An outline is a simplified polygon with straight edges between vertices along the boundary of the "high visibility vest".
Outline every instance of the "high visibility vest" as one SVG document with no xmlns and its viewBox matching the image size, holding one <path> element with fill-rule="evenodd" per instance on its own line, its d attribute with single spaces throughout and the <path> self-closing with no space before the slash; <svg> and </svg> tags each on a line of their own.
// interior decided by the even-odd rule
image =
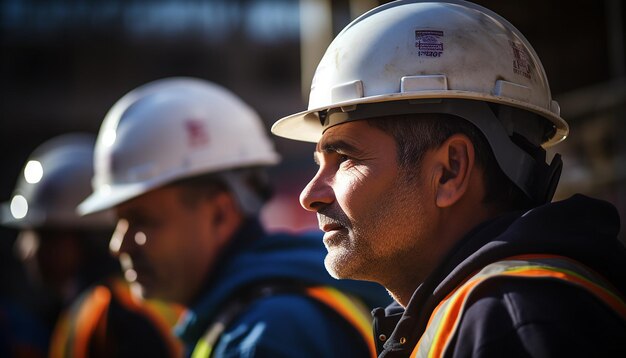
<svg viewBox="0 0 626 358">
<path fill-rule="evenodd" d="M 446 352 L 460 322 L 466 303 L 474 290 L 484 282 L 495 277 L 513 277 L 527 279 L 555 279 L 564 281 L 588 291 L 611 308 L 626 321 L 626 302 L 615 293 L 615 289 L 604 279 L 580 263 L 568 258 L 554 255 L 522 255 L 508 258 L 489 265 L 454 290 L 434 309 L 424 332 L 410 356 L 420 358 L 443 357 Z"/>
<path fill-rule="evenodd" d="M 174 336 L 171 329 L 183 312 L 183 307 L 152 300 L 139 303 L 132 296 L 128 284 L 121 279 L 110 280 L 106 285 L 98 285 L 86 292 L 72 305 L 71 309 L 65 312 L 58 321 L 52 336 L 49 358 L 88 357 L 91 349 L 106 351 L 107 345 L 107 314 L 110 308 L 113 299 L 124 309 L 138 314 L 155 328 L 167 349 L 171 357 L 181 357 L 183 349 L 182 344 Z"/>
<path fill-rule="evenodd" d="M 377 356 L 375 345 L 372 333 L 372 320 L 370 311 L 361 301 L 332 287 L 326 286 L 317 286 L 313 287 L 306 287 L 301 291 L 297 291 L 322 303 L 336 312 L 354 327 L 363 338 L 365 344 L 367 344 L 371 357 L 376 358 Z M 205 358 L 211 356 L 213 349 L 219 338 L 231 321 L 251 302 L 241 304 L 232 304 L 225 308 L 224 312 L 209 328 L 196 345 L 191 356 L 193 358 Z M 285 292 L 282 289 L 277 292 Z M 260 297 L 266 297 L 269 295 L 264 295 Z"/>
</svg>

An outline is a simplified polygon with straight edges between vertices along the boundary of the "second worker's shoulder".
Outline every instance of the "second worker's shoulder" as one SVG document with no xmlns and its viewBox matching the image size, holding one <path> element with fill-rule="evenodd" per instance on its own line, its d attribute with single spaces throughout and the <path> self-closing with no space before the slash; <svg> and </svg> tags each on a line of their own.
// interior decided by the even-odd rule
<svg viewBox="0 0 626 358">
<path fill-rule="evenodd" d="M 242 349 L 249 350 L 253 347 L 258 352 L 266 352 L 267 354 L 258 353 L 252 356 L 299 357 L 352 357 L 367 356 L 367 348 L 355 328 L 347 322 L 330 308 L 303 293 L 282 293 L 259 298 L 250 303 L 247 307 L 227 328 L 217 345 L 216 351 L 237 351 Z"/>
</svg>

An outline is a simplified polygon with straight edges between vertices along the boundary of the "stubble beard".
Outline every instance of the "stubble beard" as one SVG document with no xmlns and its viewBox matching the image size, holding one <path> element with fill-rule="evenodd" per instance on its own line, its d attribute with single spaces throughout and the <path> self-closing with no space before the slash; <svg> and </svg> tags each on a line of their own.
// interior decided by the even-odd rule
<svg viewBox="0 0 626 358">
<path fill-rule="evenodd" d="M 331 246 L 327 246 L 328 253 L 325 258 L 324 262 L 326 269 L 333 278 L 340 279 L 348 278 L 353 279 L 360 279 L 358 270 L 355 266 L 355 261 L 364 254 L 352 237 L 354 236 L 347 231 L 344 233 L 337 233 L 334 242 L 337 242 Z"/>
<path fill-rule="evenodd" d="M 328 212 L 329 216 L 343 224 L 345 230 L 335 233 L 331 241 L 333 245 L 327 247 L 328 252 L 323 263 L 331 276 L 337 279 L 352 279 L 378 282 L 384 285 L 389 279 L 395 275 L 399 266 L 406 266 L 404 262 L 414 254 L 412 246 L 410 242 L 414 241 L 414 234 L 402 228 L 409 224 L 407 220 L 420 221 L 419 210 L 410 210 L 414 205 L 415 197 L 405 181 L 399 178 L 394 190 L 388 194 L 361 218 L 357 221 L 348 219 L 343 211 L 335 209 Z"/>
</svg>

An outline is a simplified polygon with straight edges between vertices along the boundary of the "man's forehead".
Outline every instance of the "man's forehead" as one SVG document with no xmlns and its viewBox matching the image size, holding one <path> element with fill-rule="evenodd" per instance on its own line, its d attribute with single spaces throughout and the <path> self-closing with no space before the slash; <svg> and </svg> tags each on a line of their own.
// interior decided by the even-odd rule
<svg viewBox="0 0 626 358">
<path fill-rule="evenodd" d="M 114 209 L 118 214 L 120 213 L 138 215 L 148 212 L 160 210 L 159 207 L 154 205 L 154 203 L 161 202 L 171 197 L 176 197 L 180 192 L 180 187 L 169 185 L 150 190 L 142 194 L 127 200 L 117 205 Z"/>
<path fill-rule="evenodd" d="M 323 134 L 316 146 L 316 151 L 322 151 L 329 146 L 345 145 L 352 146 L 358 145 L 360 139 L 365 130 L 363 121 L 359 121 L 357 122 L 347 122 L 328 128 Z"/>
</svg>

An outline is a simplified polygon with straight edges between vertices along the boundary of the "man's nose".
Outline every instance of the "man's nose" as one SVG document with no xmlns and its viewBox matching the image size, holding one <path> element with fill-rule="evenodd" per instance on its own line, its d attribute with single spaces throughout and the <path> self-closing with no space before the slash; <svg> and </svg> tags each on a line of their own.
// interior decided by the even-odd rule
<svg viewBox="0 0 626 358">
<path fill-rule="evenodd" d="M 335 200 L 334 192 L 331 185 L 331 178 L 329 174 L 321 168 L 320 168 L 315 176 L 311 180 L 303 190 L 300 195 L 300 203 L 303 208 L 307 210 L 316 212 L 321 208 L 331 203 Z"/>
</svg>

